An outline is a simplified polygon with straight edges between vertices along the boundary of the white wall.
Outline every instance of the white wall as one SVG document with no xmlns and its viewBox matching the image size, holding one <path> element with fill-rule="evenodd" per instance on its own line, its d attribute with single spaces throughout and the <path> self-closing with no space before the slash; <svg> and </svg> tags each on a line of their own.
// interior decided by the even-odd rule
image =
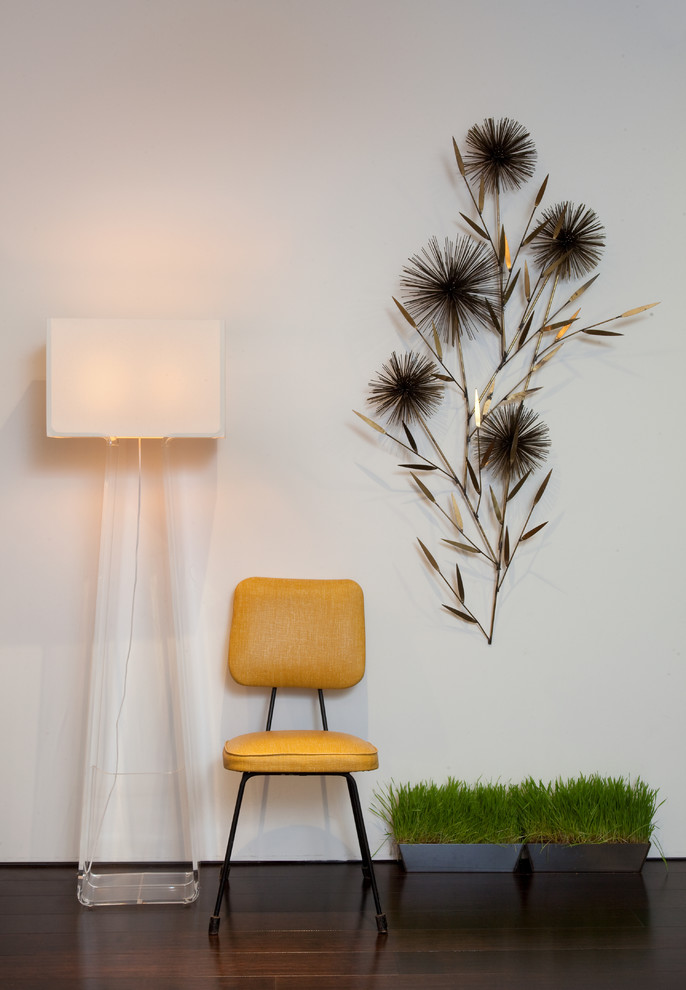
<svg viewBox="0 0 686 990">
<path fill-rule="evenodd" d="M 686 763 L 684 759 L 682 370 L 686 341 L 681 293 L 684 228 L 684 7 L 676 0 L 628 4 L 615 0 L 481 2 L 374 0 L 0 0 L 0 435 L 2 546 L 0 657 L 1 794 L 0 861 L 76 859 L 89 646 L 92 633 L 104 451 L 97 441 L 54 442 L 44 436 L 44 344 L 46 319 L 52 315 L 222 317 L 228 324 L 229 433 L 216 449 L 179 457 L 188 614 L 195 671 L 203 859 L 221 855 L 235 783 L 220 769 L 220 747 L 227 734 L 248 729 L 262 702 L 226 681 L 224 654 L 232 588 L 247 574 L 356 577 L 366 591 L 369 659 L 367 683 L 335 706 L 344 722 L 357 700 L 363 707 L 352 723 L 380 746 L 381 770 L 360 780 L 364 805 L 383 781 L 446 776 L 513 779 L 593 771 L 644 776 L 663 796 L 659 837 L 667 856 L 686 856 Z M 440 611 L 441 597 L 416 548 L 415 536 L 437 539 L 433 523 L 395 465 L 397 460 L 350 412 L 364 406 L 367 383 L 393 349 L 410 343 L 391 301 L 404 262 L 432 236 L 455 235 L 457 214 L 467 206 L 453 166 L 451 140 L 488 115 L 515 117 L 529 128 L 539 151 L 538 183 L 550 171 L 547 203 L 568 199 L 593 206 L 606 226 L 608 246 L 589 306 L 598 319 L 659 298 L 663 302 L 606 350 L 579 347 L 553 369 L 540 408 L 552 431 L 554 478 L 546 495 L 547 531 L 520 561 L 503 599 L 493 646 Z M 326 824 L 339 791 L 308 797 L 315 824 L 307 831 L 287 827 L 299 812 L 274 783 L 261 839 L 242 833 L 237 856 L 348 856 L 353 848 L 351 831 Z M 247 818 L 259 823 L 261 793 L 256 788 Z M 370 816 L 374 848 L 382 833 Z"/>
</svg>

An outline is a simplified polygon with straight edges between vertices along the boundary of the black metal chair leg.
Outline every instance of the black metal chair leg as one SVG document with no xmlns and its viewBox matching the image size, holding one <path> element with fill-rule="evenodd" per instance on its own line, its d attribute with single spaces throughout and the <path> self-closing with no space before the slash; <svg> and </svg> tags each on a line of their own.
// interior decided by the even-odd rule
<svg viewBox="0 0 686 990">
<path fill-rule="evenodd" d="M 253 774 L 247 772 L 242 774 L 237 795 L 225 856 L 221 872 L 218 892 L 214 912 L 210 919 L 209 926 L 209 935 L 218 935 L 220 923 L 220 910 L 230 869 L 230 860 L 236 833 L 239 815 L 246 782 Z"/>
<path fill-rule="evenodd" d="M 356 783 L 352 775 L 346 772 L 345 777 L 347 782 L 360 848 L 363 864 L 363 870 L 371 885 L 376 911 L 376 922 L 379 933 L 387 933 L 388 929 L 386 916 L 382 909 L 367 837 L 359 795 Z"/>
<path fill-rule="evenodd" d="M 364 857 L 364 844 L 366 837 L 366 833 L 363 822 L 361 823 L 358 817 L 355 804 L 350 789 L 351 781 L 356 788 L 354 780 L 349 774 L 345 773 L 343 775 L 348 782 L 348 786 L 350 794 L 356 832 L 361 853 L 362 859 L 361 864 L 362 874 L 365 881 L 371 883 L 371 876 L 368 864 Z"/>
</svg>

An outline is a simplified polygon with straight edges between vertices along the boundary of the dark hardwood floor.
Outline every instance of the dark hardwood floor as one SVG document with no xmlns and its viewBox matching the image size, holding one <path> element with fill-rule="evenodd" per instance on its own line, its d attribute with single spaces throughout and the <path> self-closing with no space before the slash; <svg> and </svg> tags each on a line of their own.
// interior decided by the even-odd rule
<svg viewBox="0 0 686 990">
<path fill-rule="evenodd" d="M 686 986 L 686 861 L 648 860 L 641 874 L 502 875 L 498 874 L 404 874 L 396 863 L 377 864 L 378 881 L 390 928 L 387 936 L 377 935 L 372 897 L 362 886 L 357 864 L 274 864 L 234 866 L 219 937 L 210 940 L 206 930 L 215 898 L 218 866 L 202 867 L 200 897 L 191 907 L 159 906 L 81 908 L 76 899 L 73 867 L 0 866 L 0 987 L 4 990 L 208 990 L 215 987 L 225 990 L 473 990 L 596 990 L 684 990 Z"/>
</svg>

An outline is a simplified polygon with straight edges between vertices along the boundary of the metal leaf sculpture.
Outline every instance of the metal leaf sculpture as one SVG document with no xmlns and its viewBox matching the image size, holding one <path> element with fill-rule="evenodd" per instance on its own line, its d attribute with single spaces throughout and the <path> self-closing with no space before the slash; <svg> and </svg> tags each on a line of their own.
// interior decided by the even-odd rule
<svg viewBox="0 0 686 990">
<path fill-rule="evenodd" d="M 538 374 L 574 340 L 595 339 L 597 347 L 622 334 L 606 325 L 644 313 L 658 303 L 636 306 L 608 319 L 582 324 L 580 309 L 569 313 L 570 305 L 589 290 L 599 275 L 587 276 L 598 266 L 605 243 L 604 230 L 592 208 L 563 201 L 538 212 L 546 191 L 548 176 L 538 189 L 518 240 L 509 239 L 500 218 L 501 192 L 518 191 L 534 174 L 537 152 L 527 130 L 515 120 L 490 118 L 468 130 L 464 157 L 453 137 L 456 166 L 470 199 L 472 216 L 459 212 L 466 230 L 453 241 L 446 239 L 442 248 L 436 236 L 410 258 L 400 278 L 404 301 L 393 298 L 399 312 L 418 339 L 418 351 L 410 347 L 405 355 L 393 354 L 378 376 L 370 382 L 369 404 L 399 435 L 359 412 L 361 421 L 403 449 L 410 462 L 398 465 L 409 472 L 416 491 L 458 539 L 442 538 L 442 543 L 463 562 L 444 568 L 423 540 L 417 538 L 424 562 L 449 592 L 452 603 L 442 603 L 446 612 L 478 629 L 490 644 L 493 640 L 499 592 L 519 548 L 542 532 L 548 521 L 531 521 L 551 478 L 550 469 L 529 500 L 518 494 L 528 487 L 547 458 L 550 442 L 548 428 L 528 403 L 541 389 Z M 487 569 L 490 590 L 482 617 L 469 599 L 466 570 L 473 562 Z M 450 393 L 462 415 L 446 418 L 452 433 L 440 446 L 429 425 Z M 587 278 L 561 305 L 556 297 L 562 283 Z M 483 375 L 484 353 L 492 370 L 479 388 L 478 374 Z M 432 489 L 419 479 L 417 472 L 432 474 Z M 468 360 L 474 347 L 482 352 L 480 361 Z M 438 483 L 448 487 L 445 496 L 435 490 Z"/>
</svg>

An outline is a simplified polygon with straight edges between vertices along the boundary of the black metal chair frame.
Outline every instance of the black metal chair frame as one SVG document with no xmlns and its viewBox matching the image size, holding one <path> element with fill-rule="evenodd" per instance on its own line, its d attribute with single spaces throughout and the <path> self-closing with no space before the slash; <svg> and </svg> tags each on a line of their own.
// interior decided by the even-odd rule
<svg viewBox="0 0 686 990">
<path fill-rule="evenodd" d="M 239 786 L 225 856 L 221 870 L 218 892 L 214 912 L 209 921 L 209 935 L 218 935 L 221 918 L 220 914 L 222 903 L 227 886 L 231 863 L 230 862 L 246 783 L 250 778 L 260 776 L 338 776 L 346 779 L 361 854 L 363 879 L 371 885 L 375 905 L 377 930 L 381 934 L 387 933 L 388 929 L 386 916 L 382 909 L 369 846 L 358 789 L 351 772 L 339 771 L 324 772 L 264 771 L 243 771 Z M 271 731 L 277 688 L 272 687 L 265 731 Z M 328 731 L 328 724 L 322 688 L 318 690 L 320 709 L 324 731 Z"/>
</svg>

